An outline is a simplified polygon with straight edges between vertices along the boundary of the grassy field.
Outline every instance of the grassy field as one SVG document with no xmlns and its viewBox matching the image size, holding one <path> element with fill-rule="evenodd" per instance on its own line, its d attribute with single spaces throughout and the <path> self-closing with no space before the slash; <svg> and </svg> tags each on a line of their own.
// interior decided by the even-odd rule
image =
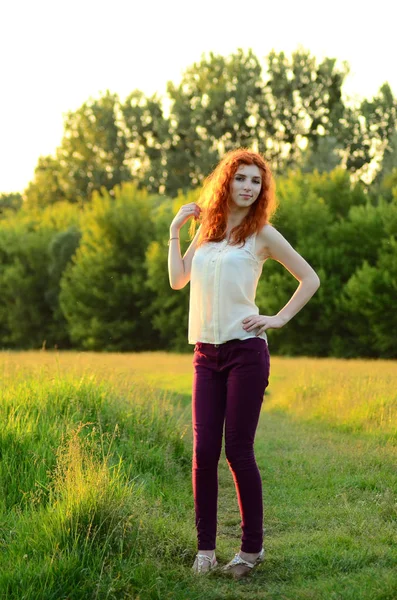
<svg viewBox="0 0 397 600">
<path fill-rule="evenodd" d="M 256 438 L 256 454 L 263 481 L 265 517 L 265 561 L 248 580 L 234 582 L 215 573 L 198 579 L 190 571 L 196 550 L 191 475 L 191 402 L 192 356 L 157 353 L 128 354 L 56 353 L 44 352 L 0 353 L 0 411 L 2 423 L 0 434 L 0 598 L 6 600 L 164 599 L 177 600 L 215 599 L 340 600 L 397 600 L 397 369 L 394 361 L 271 358 L 271 375 Z M 220 564 L 229 561 L 240 546 L 240 518 L 233 481 L 223 454 L 221 458 L 217 555 Z"/>
</svg>

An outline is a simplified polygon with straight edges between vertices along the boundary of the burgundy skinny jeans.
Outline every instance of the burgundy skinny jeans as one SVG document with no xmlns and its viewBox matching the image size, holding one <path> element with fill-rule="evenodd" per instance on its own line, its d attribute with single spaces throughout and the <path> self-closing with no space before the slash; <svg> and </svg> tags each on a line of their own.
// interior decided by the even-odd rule
<svg viewBox="0 0 397 600">
<path fill-rule="evenodd" d="M 244 340 L 234 339 L 219 345 L 197 342 L 194 348 L 193 364 L 194 368 L 192 402 L 193 446 L 192 479 L 198 543 L 198 550 L 211 550 L 216 548 L 218 482 L 218 466 L 222 445 L 223 429 L 225 425 L 225 455 L 235 483 L 241 517 L 242 539 L 241 550 L 248 553 L 259 553 L 263 545 L 263 511 L 262 484 L 254 453 L 254 439 L 262 405 L 264 393 L 269 381 L 270 359 L 267 343 L 264 339 L 255 337 Z"/>
</svg>

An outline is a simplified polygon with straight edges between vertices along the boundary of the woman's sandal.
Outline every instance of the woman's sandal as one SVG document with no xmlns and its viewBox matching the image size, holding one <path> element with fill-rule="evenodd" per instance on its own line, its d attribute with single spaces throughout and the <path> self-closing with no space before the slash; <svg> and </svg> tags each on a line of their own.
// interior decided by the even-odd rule
<svg viewBox="0 0 397 600">
<path fill-rule="evenodd" d="M 215 554 L 211 557 L 201 553 L 197 553 L 196 558 L 192 570 L 196 573 L 207 573 L 211 571 L 217 567 L 218 563 Z M 204 563 L 209 563 L 208 569 L 203 569 Z"/>
<path fill-rule="evenodd" d="M 254 568 L 262 562 L 263 562 L 265 553 L 263 547 L 259 555 L 253 563 L 248 562 L 241 557 L 239 553 L 236 553 L 234 557 L 227 565 L 222 568 L 222 572 L 227 573 L 231 573 L 235 579 L 239 579 L 251 573 Z"/>
</svg>

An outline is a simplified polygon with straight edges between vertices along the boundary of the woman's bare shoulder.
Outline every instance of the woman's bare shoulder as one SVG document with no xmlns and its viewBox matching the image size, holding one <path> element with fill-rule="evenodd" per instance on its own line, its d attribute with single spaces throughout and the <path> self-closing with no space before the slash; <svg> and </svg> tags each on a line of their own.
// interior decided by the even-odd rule
<svg viewBox="0 0 397 600">
<path fill-rule="evenodd" d="M 275 235 L 280 235 L 276 228 L 271 224 L 270 223 L 266 223 L 260 230 L 258 234 L 258 236 L 265 240 L 268 239 L 273 239 Z"/>
<path fill-rule="evenodd" d="M 257 245 L 257 250 L 262 258 L 267 258 L 271 256 L 270 248 L 274 240 L 281 235 L 273 225 L 269 224 L 265 224 L 259 231 L 257 235 L 258 242 Z"/>
</svg>

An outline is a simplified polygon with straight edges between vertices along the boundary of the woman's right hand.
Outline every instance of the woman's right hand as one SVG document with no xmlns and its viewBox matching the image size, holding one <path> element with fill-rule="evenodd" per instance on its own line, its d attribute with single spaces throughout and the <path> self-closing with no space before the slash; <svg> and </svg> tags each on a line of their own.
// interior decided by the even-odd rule
<svg viewBox="0 0 397 600">
<path fill-rule="evenodd" d="M 170 226 L 170 230 L 179 231 L 183 225 L 187 222 L 189 218 L 193 217 L 197 219 L 199 218 L 201 213 L 201 209 L 197 203 L 192 202 L 188 204 L 182 205 L 178 212 L 175 216 Z"/>
</svg>

